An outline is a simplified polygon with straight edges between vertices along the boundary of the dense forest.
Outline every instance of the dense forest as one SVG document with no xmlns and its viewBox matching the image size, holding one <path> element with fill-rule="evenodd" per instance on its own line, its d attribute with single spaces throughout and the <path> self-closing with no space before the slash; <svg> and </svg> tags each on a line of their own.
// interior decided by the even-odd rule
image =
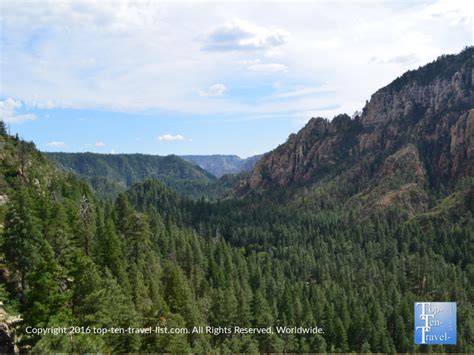
<svg viewBox="0 0 474 355">
<path fill-rule="evenodd" d="M 215 176 L 193 163 L 188 162 L 176 155 L 160 156 L 141 154 L 117 154 L 75 153 L 50 152 L 44 154 L 64 169 L 72 172 L 82 177 L 88 181 L 93 189 L 101 198 L 114 199 L 122 192 L 129 188 L 135 183 L 148 179 L 158 179 L 166 185 L 181 194 L 190 197 L 216 196 L 222 189 Z"/>
<path fill-rule="evenodd" d="M 91 189 L 90 182 L 58 167 L 35 148 L 34 144 L 7 134 L 3 121 L 0 130 L 1 160 L 0 191 L 1 195 L 0 296 L 8 313 L 22 318 L 17 330 L 21 351 L 44 352 L 302 352 L 474 352 L 473 238 L 474 180 L 470 173 L 461 174 L 448 184 L 423 177 L 417 168 L 432 151 L 428 146 L 410 144 L 395 148 L 382 159 L 363 157 L 357 174 L 329 173 L 326 178 L 272 184 L 273 172 L 265 168 L 271 154 L 257 164 L 258 179 L 244 175 L 234 197 L 192 199 L 178 193 L 158 179 L 147 179 L 133 184 L 114 198 L 103 198 Z M 413 338 L 413 304 L 419 301 L 457 301 L 457 345 L 415 346 Z M 129 328 L 161 327 L 187 329 L 207 325 L 218 327 L 322 327 L 322 334 L 239 334 L 222 332 L 216 335 L 185 332 L 178 334 L 94 334 L 90 329 L 118 327 Z M 80 327 L 78 334 L 29 334 L 27 327 Z M 343 117 L 332 124 L 347 127 L 347 133 L 360 123 Z M 275 154 L 291 147 L 293 136 L 287 146 L 279 148 Z"/>
<path fill-rule="evenodd" d="M 270 325 L 321 326 L 325 335 L 180 335 L 68 335 L 23 336 L 21 346 L 37 351 L 152 351 L 175 352 L 218 350 L 240 352 L 271 351 L 365 351 L 382 352 L 427 350 L 413 345 L 412 317 L 413 303 L 418 300 L 450 299 L 458 301 L 458 344 L 436 350 L 463 352 L 472 351 L 472 290 L 469 279 L 472 275 L 472 216 L 467 210 L 454 222 L 427 214 L 401 224 L 403 212 L 395 211 L 357 224 L 338 207 L 337 192 L 325 187 L 313 189 L 319 198 L 308 198 L 303 195 L 290 206 L 283 203 L 290 191 L 276 191 L 242 200 L 231 200 L 214 203 L 181 199 L 157 180 L 139 183 L 112 203 L 96 200 L 88 185 L 73 175 L 57 171 L 31 144 L 2 134 L 4 180 L 1 188 L 8 190 L 9 201 L 2 211 L 5 222 L 2 235 L 3 275 L 1 293 L 9 313 L 23 315 L 22 334 L 26 326 L 141 327 L 149 326 L 188 327 L 211 324 L 215 326 L 235 325 L 262 327 Z M 449 199 L 465 198 L 463 205 L 474 197 L 460 192 Z M 450 202 L 442 200 L 439 208 Z"/>
</svg>

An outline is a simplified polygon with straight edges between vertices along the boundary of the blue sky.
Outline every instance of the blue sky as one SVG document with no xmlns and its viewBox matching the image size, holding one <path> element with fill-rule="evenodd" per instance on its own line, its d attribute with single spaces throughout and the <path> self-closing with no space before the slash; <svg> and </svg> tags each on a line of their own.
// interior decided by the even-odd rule
<svg viewBox="0 0 474 355">
<path fill-rule="evenodd" d="M 50 151 L 140 152 L 154 154 L 237 154 L 243 157 L 268 151 L 285 141 L 289 134 L 298 130 L 313 116 L 332 117 L 339 113 L 351 113 L 361 109 L 372 93 L 409 69 L 415 69 L 442 54 L 458 52 L 467 45 L 472 45 L 472 1 L 370 1 L 354 2 L 224 2 L 72 1 L 61 3 L 57 1 L 2 2 L 0 16 L 0 116 L 10 125 L 10 131 L 35 142 L 39 149 Z"/>
</svg>

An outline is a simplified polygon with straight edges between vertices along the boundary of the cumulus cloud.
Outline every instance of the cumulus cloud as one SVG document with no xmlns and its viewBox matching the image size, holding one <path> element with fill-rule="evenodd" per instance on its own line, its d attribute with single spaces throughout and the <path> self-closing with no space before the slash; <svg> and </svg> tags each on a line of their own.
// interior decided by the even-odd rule
<svg viewBox="0 0 474 355">
<path fill-rule="evenodd" d="M 224 84 L 218 83 L 210 86 L 207 90 L 203 90 L 199 91 L 199 94 L 202 96 L 221 96 L 227 91 L 227 87 Z"/>
<path fill-rule="evenodd" d="M 2 110 L 2 114 L 4 114 L 8 112 L 12 112 L 21 107 L 22 106 L 22 102 L 18 100 L 15 100 L 11 98 L 7 98 L 6 100 L 0 101 L 0 107 Z"/>
<path fill-rule="evenodd" d="M 235 19 L 213 29 L 206 37 L 204 41 L 204 49 L 211 51 L 242 51 L 264 49 L 268 49 L 285 44 L 288 40 L 290 34 L 286 31 L 275 27 L 264 27 L 255 25 L 239 19 Z"/>
<path fill-rule="evenodd" d="M 35 114 L 28 113 L 24 114 L 18 113 L 18 111 L 23 105 L 22 101 L 11 99 L 13 98 L 7 98 L 7 99 L 0 101 L 0 117 L 3 121 L 8 123 L 15 124 L 22 123 L 35 120 L 37 118 Z"/>
<path fill-rule="evenodd" d="M 165 134 L 158 137 L 158 140 L 163 141 L 182 141 L 186 138 L 180 134 L 173 135 L 169 134 Z"/>
<path fill-rule="evenodd" d="M 61 141 L 51 141 L 46 143 L 46 146 L 51 147 L 64 147 L 66 146 L 65 142 Z"/>
</svg>

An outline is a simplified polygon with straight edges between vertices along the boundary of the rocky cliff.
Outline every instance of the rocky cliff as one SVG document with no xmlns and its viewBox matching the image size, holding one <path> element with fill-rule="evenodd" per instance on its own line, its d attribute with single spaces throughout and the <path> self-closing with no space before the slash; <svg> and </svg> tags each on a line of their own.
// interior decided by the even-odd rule
<svg viewBox="0 0 474 355">
<path fill-rule="evenodd" d="M 286 142 L 264 156 L 250 173 L 241 180 L 236 188 L 237 193 L 244 194 L 250 191 L 263 190 L 271 186 L 288 186 L 292 184 L 308 184 L 338 176 L 344 176 L 345 180 L 355 184 L 359 192 L 364 194 L 364 189 L 374 189 L 390 176 L 390 169 L 395 169 L 401 177 L 393 190 L 379 190 L 380 204 L 391 199 L 402 199 L 405 205 L 422 210 L 426 204 L 426 198 L 420 190 L 451 186 L 460 178 L 473 175 L 474 159 L 474 98 L 472 70 L 474 47 L 470 47 L 456 55 L 442 56 L 435 61 L 414 71 L 410 71 L 375 93 L 366 104 L 360 116 L 352 118 L 346 115 L 335 116 L 331 121 L 321 118 L 313 118 L 296 134 L 291 134 Z M 416 179 L 411 175 L 413 171 L 419 172 Z M 412 206 L 411 200 L 416 200 L 416 208 Z M 411 171 L 408 177 L 402 171 Z M 394 164 L 402 161 L 402 165 Z"/>
<path fill-rule="evenodd" d="M 3 302 L 0 301 L 0 353 L 4 354 L 11 353 L 15 354 L 19 353 L 18 340 L 16 333 L 16 326 L 20 323 L 22 319 L 17 316 L 12 316 L 8 314 L 4 308 Z"/>
</svg>

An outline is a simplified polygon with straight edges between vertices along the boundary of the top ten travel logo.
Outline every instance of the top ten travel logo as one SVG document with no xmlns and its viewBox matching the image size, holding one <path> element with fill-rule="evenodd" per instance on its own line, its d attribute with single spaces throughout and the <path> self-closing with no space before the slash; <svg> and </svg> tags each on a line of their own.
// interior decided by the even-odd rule
<svg viewBox="0 0 474 355">
<path fill-rule="evenodd" d="M 417 302 L 414 306 L 414 320 L 415 344 L 456 344 L 456 302 Z"/>
</svg>

